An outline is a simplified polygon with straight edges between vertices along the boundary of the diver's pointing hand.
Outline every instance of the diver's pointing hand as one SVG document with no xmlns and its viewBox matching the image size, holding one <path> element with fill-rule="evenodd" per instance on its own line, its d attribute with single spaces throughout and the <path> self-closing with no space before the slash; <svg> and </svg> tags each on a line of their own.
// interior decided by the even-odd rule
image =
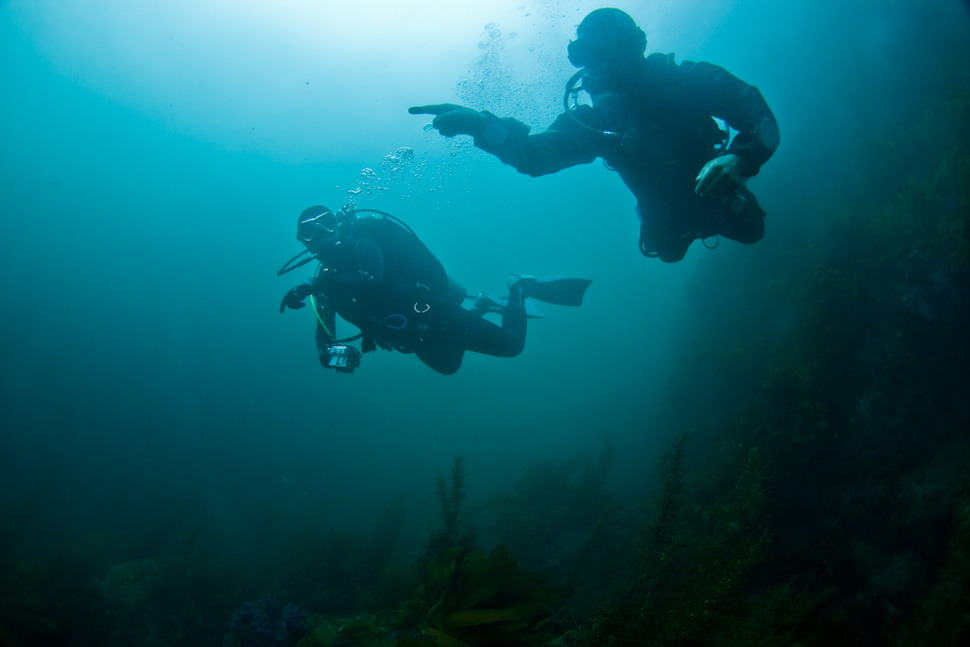
<svg viewBox="0 0 970 647">
<path fill-rule="evenodd" d="M 421 106 L 415 106 L 408 109 L 409 114 L 432 114 L 437 116 L 450 111 L 463 108 L 464 107 L 457 104 L 444 103 L 446 104 L 433 104 Z"/>
<path fill-rule="evenodd" d="M 447 137 L 463 134 L 478 136 L 488 123 L 488 117 L 482 113 L 473 109 L 455 104 L 446 103 L 412 107 L 408 110 L 410 114 L 430 114 L 435 115 L 431 125 L 443 135 Z"/>
</svg>

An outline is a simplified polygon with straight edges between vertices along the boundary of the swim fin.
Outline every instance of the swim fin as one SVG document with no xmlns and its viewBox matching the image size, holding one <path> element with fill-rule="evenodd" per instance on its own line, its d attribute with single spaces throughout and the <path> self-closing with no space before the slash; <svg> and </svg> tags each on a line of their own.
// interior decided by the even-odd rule
<svg viewBox="0 0 970 647">
<path fill-rule="evenodd" d="M 509 282 L 510 287 L 514 285 L 519 285 L 524 297 L 556 305 L 571 306 L 581 306 L 586 291 L 592 281 L 588 279 L 558 276 L 552 277 L 537 277 L 521 275 L 513 275 Z"/>
</svg>

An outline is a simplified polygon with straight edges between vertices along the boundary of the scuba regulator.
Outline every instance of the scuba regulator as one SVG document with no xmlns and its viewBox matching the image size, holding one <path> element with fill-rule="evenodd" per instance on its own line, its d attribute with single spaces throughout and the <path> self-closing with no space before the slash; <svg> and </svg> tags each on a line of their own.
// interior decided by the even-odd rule
<svg viewBox="0 0 970 647">
<path fill-rule="evenodd" d="M 578 70 L 567 82 L 563 98 L 563 107 L 565 112 L 579 125 L 585 129 L 609 138 L 619 138 L 620 134 L 616 132 L 598 129 L 582 121 L 577 114 L 579 106 L 579 97 L 580 93 L 590 94 L 589 90 L 583 87 L 582 83 L 588 74 L 585 68 Z"/>
</svg>

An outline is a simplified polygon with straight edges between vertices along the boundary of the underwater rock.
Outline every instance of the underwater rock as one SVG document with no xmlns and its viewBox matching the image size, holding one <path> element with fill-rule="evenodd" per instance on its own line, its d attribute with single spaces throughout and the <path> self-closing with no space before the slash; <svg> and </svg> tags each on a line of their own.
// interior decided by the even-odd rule
<svg viewBox="0 0 970 647">
<path fill-rule="evenodd" d="M 269 595 L 262 595 L 257 602 L 245 601 L 233 615 L 229 625 L 230 633 L 224 638 L 223 647 L 292 647 L 308 632 L 307 615 L 303 610 L 292 604 L 283 605 L 275 598 Z"/>
</svg>

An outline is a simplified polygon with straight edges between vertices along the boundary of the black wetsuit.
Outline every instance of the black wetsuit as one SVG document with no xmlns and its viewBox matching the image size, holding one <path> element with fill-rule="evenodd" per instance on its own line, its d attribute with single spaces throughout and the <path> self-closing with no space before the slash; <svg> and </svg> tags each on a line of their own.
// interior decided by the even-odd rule
<svg viewBox="0 0 970 647">
<path fill-rule="evenodd" d="M 501 327 L 460 306 L 465 295 L 452 287 L 441 263 L 412 232 L 389 218 L 358 216 L 342 228 L 340 242 L 321 262 L 323 266 L 312 284 L 312 293 L 329 304 L 329 310 L 361 329 L 363 352 L 379 347 L 413 353 L 426 364 L 439 373 L 452 374 L 460 367 L 464 353 L 470 351 L 508 358 L 519 354 L 525 345 L 526 315 L 523 303 L 512 300 L 504 312 Z M 317 343 L 319 351 L 325 351 L 332 338 L 318 322 Z"/>
<path fill-rule="evenodd" d="M 562 113 L 547 131 L 529 136 L 529 127 L 514 119 L 489 116 L 489 123 L 475 140 L 475 145 L 530 176 L 544 175 L 601 158 L 618 173 L 636 197 L 641 221 L 641 252 L 668 261 L 680 260 L 693 240 L 718 234 L 747 244 L 762 239 L 764 232 L 764 212 L 744 185 L 732 194 L 716 199 L 699 197 L 694 193 L 695 178 L 706 163 L 723 152 L 737 154 L 742 160 L 742 177 L 753 177 L 777 148 L 779 137 L 776 120 L 758 90 L 714 64 L 686 61 L 678 65 L 672 55 L 652 54 L 626 70 L 621 80 L 586 77 L 584 87 L 593 97 L 593 106 L 579 106 L 574 114 Z M 725 134 L 712 118 L 722 119 L 738 133 L 724 149 Z"/>
</svg>

